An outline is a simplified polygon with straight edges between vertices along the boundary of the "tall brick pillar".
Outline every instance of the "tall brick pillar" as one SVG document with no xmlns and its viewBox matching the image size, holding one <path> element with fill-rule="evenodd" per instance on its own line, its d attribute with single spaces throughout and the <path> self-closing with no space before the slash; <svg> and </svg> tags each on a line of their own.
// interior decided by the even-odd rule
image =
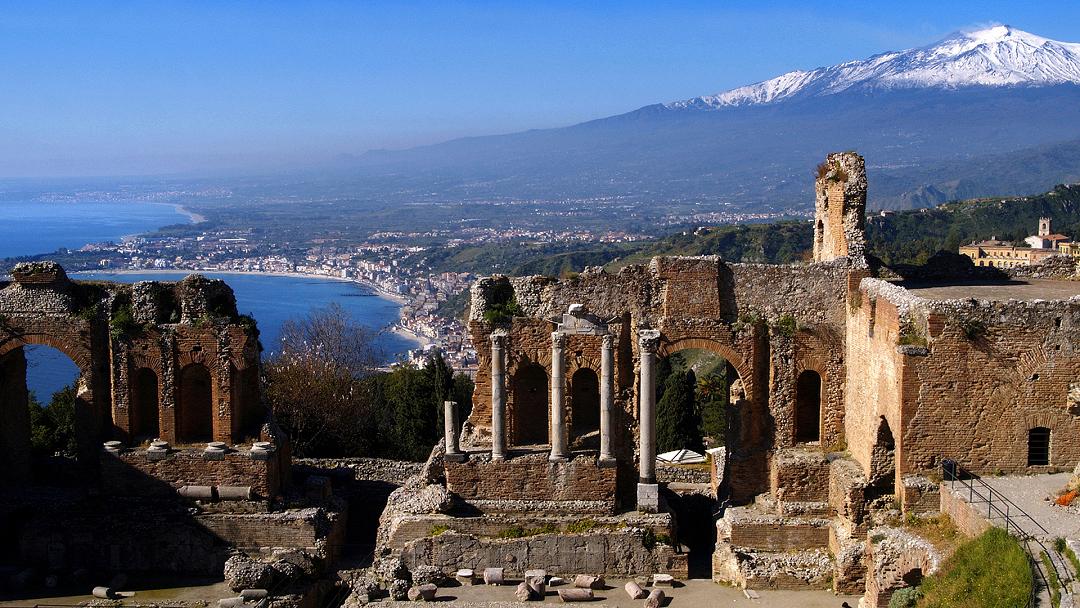
<svg viewBox="0 0 1080 608">
<path fill-rule="evenodd" d="M 815 183 L 814 262 L 825 262 L 848 256 L 857 267 L 865 267 L 865 214 L 867 187 L 864 158 L 853 152 L 830 153 L 819 167 Z"/>
</svg>

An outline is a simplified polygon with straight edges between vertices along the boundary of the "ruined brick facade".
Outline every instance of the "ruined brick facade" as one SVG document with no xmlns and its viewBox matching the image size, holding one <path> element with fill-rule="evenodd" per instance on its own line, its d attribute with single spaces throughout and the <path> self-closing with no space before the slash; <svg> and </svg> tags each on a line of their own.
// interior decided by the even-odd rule
<svg viewBox="0 0 1080 608">
<path fill-rule="evenodd" d="M 29 475 L 29 426 L 23 345 L 46 344 L 66 354 L 78 367 L 75 429 L 82 462 L 92 467 L 104 441 L 115 439 L 132 446 L 155 438 L 177 445 L 219 441 L 231 444 L 258 439 L 265 415 L 259 398 L 257 333 L 252 322 L 238 316 L 232 292 L 223 282 L 193 275 L 177 283 L 141 282 L 133 285 L 70 281 L 58 264 L 43 262 L 16 266 L 12 282 L 0 286 L 0 375 L 3 379 L 0 406 L 5 423 L 0 429 L 0 454 L 8 465 L 0 475 L 9 480 L 25 480 Z"/>
</svg>

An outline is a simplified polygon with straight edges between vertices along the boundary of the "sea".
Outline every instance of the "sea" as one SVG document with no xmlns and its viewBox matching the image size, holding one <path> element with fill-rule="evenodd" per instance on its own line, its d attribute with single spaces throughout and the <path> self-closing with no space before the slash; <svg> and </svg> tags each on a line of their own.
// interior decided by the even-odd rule
<svg viewBox="0 0 1080 608">
<path fill-rule="evenodd" d="M 223 279 L 233 288 L 239 313 L 252 315 L 258 324 L 265 357 L 278 349 L 282 324 L 287 319 L 304 317 L 314 310 L 337 302 L 356 322 L 376 333 L 375 344 L 383 359 L 392 363 L 417 345 L 416 341 L 387 329 L 398 319 L 401 304 L 360 284 L 330 279 L 256 274 L 204 273 L 209 277 Z M 162 226 L 191 221 L 189 217 L 171 205 L 109 202 L 77 203 L 41 203 L 14 202 L 0 204 L 0 210 L 6 221 L 0 224 L 0 258 L 53 252 L 60 248 L 77 249 L 89 243 L 119 240 L 124 236 L 152 231 Z M 27 384 L 40 401 L 47 403 L 53 393 L 72 383 L 79 376 L 75 364 L 59 351 L 47 346 L 26 346 L 28 363 Z M 72 278 L 132 282 L 147 280 L 175 281 L 187 276 L 188 272 L 149 273 L 91 272 L 70 274 Z"/>
</svg>

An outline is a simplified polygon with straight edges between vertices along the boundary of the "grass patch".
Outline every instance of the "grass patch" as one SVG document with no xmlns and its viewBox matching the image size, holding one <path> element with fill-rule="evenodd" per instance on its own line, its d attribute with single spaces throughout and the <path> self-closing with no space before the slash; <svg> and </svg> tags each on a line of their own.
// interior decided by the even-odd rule
<svg viewBox="0 0 1080 608">
<path fill-rule="evenodd" d="M 925 539 L 943 554 L 947 554 L 954 550 L 964 538 L 954 523 L 948 515 L 943 513 L 932 517 L 919 517 L 910 513 L 905 516 L 904 527 L 908 529 L 913 533 Z"/>
<path fill-rule="evenodd" d="M 534 528 L 525 528 L 521 526 L 512 526 L 501 530 L 496 533 L 495 538 L 508 539 L 522 538 L 544 534 L 552 534 L 560 532 L 558 527 L 553 524 L 547 523 Z"/>
<path fill-rule="evenodd" d="M 960 545 L 955 552 L 943 565 L 939 572 L 925 579 L 922 585 L 923 597 L 917 605 L 926 608 L 967 608 L 973 606 L 1025 606 L 1032 591 L 1033 577 L 1027 554 L 1016 540 L 999 528 L 992 528 L 976 538 Z"/>
<path fill-rule="evenodd" d="M 1051 594 L 1051 604 L 1053 608 L 1060 608 L 1061 598 L 1061 582 L 1049 556 L 1046 551 L 1041 551 L 1040 558 L 1046 571 Z"/>
<path fill-rule="evenodd" d="M 438 536 L 450 530 L 449 526 L 438 524 L 432 526 L 429 532 L 429 536 Z"/>
<path fill-rule="evenodd" d="M 1068 559 L 1076 573 L 1080 576 L 1080 560 L 1072 549 L 1068 546 L 1063 538 L 1057 538 L 1055 541 L 1055 548 Z"/>
</svg>

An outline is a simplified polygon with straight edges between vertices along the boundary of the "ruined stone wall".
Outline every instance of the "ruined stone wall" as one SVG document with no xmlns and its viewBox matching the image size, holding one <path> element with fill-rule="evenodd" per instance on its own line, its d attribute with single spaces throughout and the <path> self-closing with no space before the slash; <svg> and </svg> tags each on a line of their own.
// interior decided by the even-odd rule
<svg viewBox="0 0 1080 608">
<path fill-rule="evenodd" d="M 161 491 L 172 493 L 175 489 L 185 485 L 250 487 L 256 498 L 271 499 L 281 491 L 282 476 L 279 459 L 256 457 L 248 450 L 226 452 L 221 459 L 212 459 L 200 450 L 173 450 L 163 458 L 155 458 L 144 450 L 127 450 L 118 455 L 105 453 L 101 460 L 102 481 L 111 492 L 120 495 L 138 496 Z"/>
<path fill-rule="evenodd" d="M 852 294 L 849 319 L 846 330 L 846 358 L 845 431 L 847 448 L 863 468 L 863 474 L 869 479 L 876 478 L 878 471 L 872 470 L 873 456 L 882 419 L 888 421 L 889 428 L 895 433 L 900 428 L 901 398 L 901 386 L 904 381 L 904 355 L 897 350 L 900 333 L 900 314 L 895 303 L 882 295 L 881 290 L 887 290 L 890 286 L 876 279 L 864 279 L 860 290 Z"/>
<path fill-rule="evenodd" d="M 547 460 L 548 453 L 544 452 L 518 456 L 503 462 L 493 462 L 483 456 L 474 456 L 462 462 L 445 462 L 446 488 L 467 501 L 545 501 L 588 502 L 606 505 L 607 510 L 614 510 L 616 472 L 614 468 L 598 466 L 594 459 L 580 456 L 563 463 L 552 463 Z"/>
<path fill-rule="evenodd" d="M 620 531 L 601 531 L 583 534 L 545 534 L 519 539 L 487 539 L 447 532 L 434 537 L 418 539 L 407 544 L 401 555 L 410 569 L 420 565 L 428 565 L 451 572 L 461 568 L 470 568 L 480 572 L 487 567 L 503 567 L 509 576 L 520 576 L 528 569 L 545 569 L 551 575 L 571 576 L 582 573 L 591 573 L 618 576 L 648 575 L 675 571 L 678 576 L 685 577 L 685 560 L 678 560 L 670 546 L 661 544 L 647 547 L 644 541 L 644 530 L 631 528 Z"/>
<path fill-rule="evenodd" d="M 912 395 L 904 397 L 902 467 L 915 473 L 940 466 L 940 458 L 952 458 L 974 472 L 1033 472 L 1072 467 L 1080 460 L 1080 445 L 1070 439 L 1080 432 L 1080 298 L 1063 301 L 1025 301 L 983 302 L 952 300 L 920 302 L 927 319 L 922 329 L 928 338 L 928 355 L 908 358 L 907 369 L 912 378 Z M 1050 466 L 1027 466 L 1028 431 L 1038 426 L 1051 429 Z"/>
<path fill-rule="evenodd" d="M 849 255 L 853 260 L 863 260 L 865 245 L 865 206 L 867 190 L 864 158 L 853 152 L 830 153 L 820 168 L 816 182 L 814 261 L 828 261 Z"/>
<path fill-rule="evenodd" d="M 211 404 L 207 419 L 194 421 L 210 429 L 205 438 L 229 443 L 258 436 L 264 417 L 258 386 L 258 342 L 254 321 L 238 316 L 232 292 L 223 281 L 192 275 L 177 283 L 142 282 L 131 285 L 102 282 L 76 282 L 69 280 L 61 267 L 51 262 L 20 263 L 12 272 L 13 282 L 0 284 L 0 362 L 9 381 L 0 397 L 0 414 L 19 422 L 19 415 L 8 410 L 25 409 L 25 374 L 18 350 L 29 343 L 52 346 L 70 357 L 81 373 L 77 385 L 75 434 L 80 447 L 80 462 L 92 468 L 103 440 L 116 439 L 129 443 L 159 437 L 176 444 L 180 423 L 188 421 L 177 406 L 180 374 L 186 366 L 205 365 L 211 379 Z M 132 375 L 143 369 L 151 371 L 158 392 L 137 429 L 131 406 L 136 389 Z M 17 455 L 28 431 L 21 422 L 0 432 L 0 453 L 15 463 L 23 462 Z M 4 478 L 26 478 L 25 466 L 15 466 L 4 473 Z"/>
</svg>

